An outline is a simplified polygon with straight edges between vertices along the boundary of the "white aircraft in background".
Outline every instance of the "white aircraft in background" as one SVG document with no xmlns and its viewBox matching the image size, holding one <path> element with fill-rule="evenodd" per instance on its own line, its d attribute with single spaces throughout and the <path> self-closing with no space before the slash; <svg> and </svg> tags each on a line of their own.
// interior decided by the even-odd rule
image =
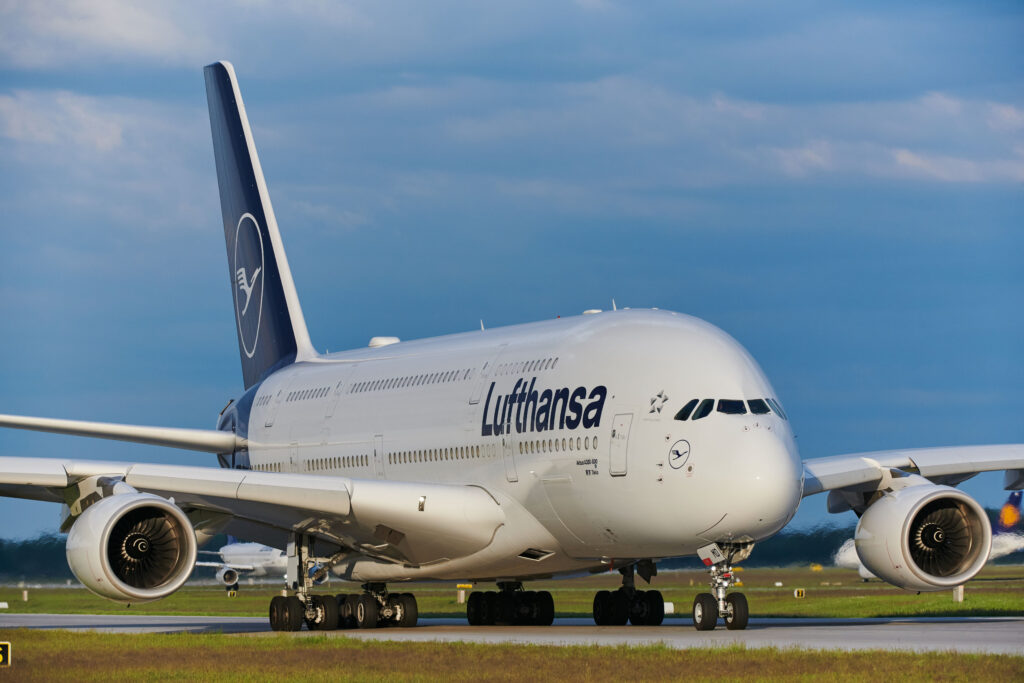
<svg viewBox="0 0 1024 683">
<path fill-rule="evenodd" d="M 1024 445 L 905 450 L 802 460 L 777 394 L 750 354 L 725 332 L 697 318 L 661 310 L 620 310 L 406 342 L 378 335 L 364 348 L 321 356 L 310 342 L 233 69 L 222 61 L 206 67 L 205 74 L 244 390 L 219 416 L 216 430 L 177 429 L 0 415 L 0 426 L 157 444 L 218 454 L 219 468 L 39 458 L 0 457 L 0 494 L 67 504 L 67 556 L 72 571 L 90 590 L 123 604 L 159 599 L 176 591 L 193 571 L 197 545 L 222 532 L 286 549 L 292 595 L 273 597 L 268 614 L 274 630 L 332 629 L 342 625 L 416 624 L 417 604 L 412 594 L 389 592 L 386 584 L 414 580 L 496 582 L 498 591 L 473 591 L 466 606 L 470 624 L 551 623 L 555 612 L 550 593 L 523 590 L 527 580 L 585 572 L 620 571 L 622 588 L 596 593 L 592 611 L 597 624 L 660 624 L 665 606 L 659 591 L 637 589 L 635 575 L 650 583 L 660 559 L 697 554 L 709 568 L 711 591 L 696 595 L 692 613 L 696 629 L 747 627 L 748 600 L 734 591 L 731 567 L 791 520 L 803 496 L 827 492 L 830 511 L 855 510 L 860 516 L 856 547 L 862 562 L 885 581 L 912 590 L 937 590 L 962 584 L 979 571 L 988 557 L 992 530 L 982 507 L 952 486 L 979 471 L 1006 470 L 1006 488 L 1024 488 Z M 313 592 L 326 572 L 362 583 L 362 595 L 334 597 Z"/>
<path fill-rule="evenodd" d="M 1021 517 L 1021 499 L 1022 495 L 1020 491 L 1013 491 L 1001 509 L 992 539 L 989 561 L 1003 557 L 1010 554 L 1024 550 L 1024 534 L 1013 531 Z M 833 557 L 835 566 L 850 569 L 856 569 L 860 577 L 865 581 L 878 578 L 875 574 L 868 570 L 860 560 L 857 553 L 855 539 L 849 539 L 842 544 Z"/>
<path fill-rule="evenodd" d="M 263 577 L 271 574 L 280 575 L 287 583 L 287 557 L 283 551 L 259 543 L 239 542 L 228 536 L 229 542 L 217 551 L 198 550 L 197 554 L 214 555 L 220 557 L 220 562 L 196 561 L 195 567 L 217 567 L 216 579 L 224 584 L 230 596 L 234 594 L 240 589 L 238 584 L 241 573 L 250 573 L 254 577 Z"/>
</svg>

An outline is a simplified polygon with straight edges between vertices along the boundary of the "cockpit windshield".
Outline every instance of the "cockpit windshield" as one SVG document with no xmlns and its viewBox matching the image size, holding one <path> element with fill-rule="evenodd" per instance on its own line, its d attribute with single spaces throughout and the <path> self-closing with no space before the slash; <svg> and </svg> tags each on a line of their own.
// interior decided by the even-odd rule
<svg viewBox="0 0 1024 683">
<path fill-rule="evenodd" d="M 716 410 L 717 404 L 717 412 L 729 415 L 743 415 L 749 413 L 756 415 L 776 414 L 784 420 L 788 420 L 788 417 L 777 400 L 773 398 L 735 399 L 718 399 L 708 398 L 704 399 L 694 398 L 683 405 L 675 415 L 674 419 L 679 421 L 698 420 L 706 417 Z"/>
</svg>

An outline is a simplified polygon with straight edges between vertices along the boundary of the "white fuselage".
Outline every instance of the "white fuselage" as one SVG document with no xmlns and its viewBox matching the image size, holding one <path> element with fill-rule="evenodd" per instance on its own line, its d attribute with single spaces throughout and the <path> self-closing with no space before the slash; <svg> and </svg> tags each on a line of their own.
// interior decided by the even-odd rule
<svg viewBox="0 0 1024 683">
<path fill-rule="evenodd" d="M 802 467 L 788 422 L 775 413 L 734 415 L 713 412 L 702 420 L 678 421 L 673 415 L 692 398 L 756 399 L 774 397 L 774 391 L 754 360 L 733 338 L 706 322 L 674 312 L 624 310 L 342 352 L 287 367 L 271 375 L 258 389 L 248 422 L 250 466 L 255 470 L 339 475 L 350 478 L 477 485 L 492 494 L 517 523 L 502 528 L 526 549 L 552 553 L 540 559 L 515 555 L 490 565 L 456 560 L 415 568 L 356 558 L 335 567 L 336 572 L 360 579 L 480 577 L 547 575 L 613 563 L 616 559 L 669 557 L 690 554 L 709 542 L 760 540 L 780 530 L 794 515 L 802 494 Z M 671 447 L 684 439 L 689 453 L 669 463 Z"/>
</svg>

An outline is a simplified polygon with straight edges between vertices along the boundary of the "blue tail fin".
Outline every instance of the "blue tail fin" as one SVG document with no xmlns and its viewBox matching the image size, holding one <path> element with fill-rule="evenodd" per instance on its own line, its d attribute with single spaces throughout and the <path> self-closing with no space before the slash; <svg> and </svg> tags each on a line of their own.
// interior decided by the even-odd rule
<svg viewBox="0 0 1024 683">
<path fill-rule="evenodd" d="M 285 254 L 232 65 L 226 61 L 205 66 L 204 71 L 229 266 L 229 274 L 234 299 L 239 347 L 245 387 L 250 387 L 278 368 L 316 355 L 311 344 Z"/>
</svg>

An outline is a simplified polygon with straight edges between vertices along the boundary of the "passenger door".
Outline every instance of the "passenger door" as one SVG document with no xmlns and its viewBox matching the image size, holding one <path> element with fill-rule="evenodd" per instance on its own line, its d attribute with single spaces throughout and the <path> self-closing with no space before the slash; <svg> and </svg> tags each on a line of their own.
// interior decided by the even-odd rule
<svg viewBox="0 0 1024 683">
<path fill-rule="evenodd" d="M 614 417 L 609 449 L 609 472 L 611 476 L 626 476 L 627 470 L 628 442 L 633 414 L 619 414 Z"/>
</svg>

